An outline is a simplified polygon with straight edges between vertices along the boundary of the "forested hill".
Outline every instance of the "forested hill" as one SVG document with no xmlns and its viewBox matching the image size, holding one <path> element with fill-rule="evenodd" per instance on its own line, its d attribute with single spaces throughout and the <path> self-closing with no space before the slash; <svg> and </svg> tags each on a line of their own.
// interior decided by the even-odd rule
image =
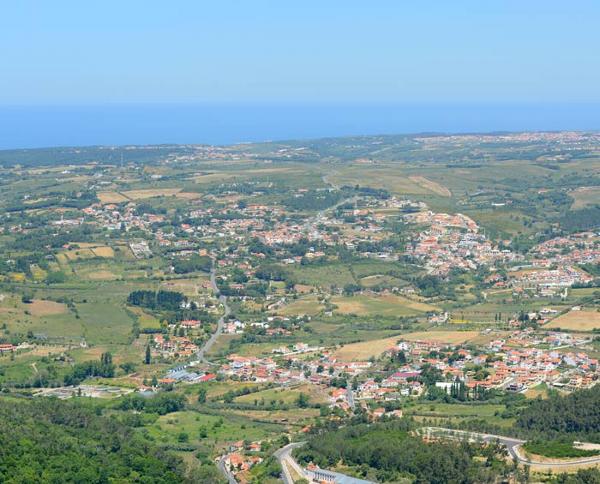
<svg viewBox="0 0 600 484">
<path fill-rule="evenodd" d="M 71 482 L 100 483 L 111 482 L 169 483 L 184 482 L 184 465 L 179 459 L 162 451 L 136 433 L 132 427 L 120 422 L 116 418 L 100 416 L 95 411 L 80 404 L 43 398 L 32 401 L 0 399 L 0 483 Z"/>
<path fill-rule="evenodd" d="M 555 395 L 545 400 L 536 400 L 518 416 L 516 428 L 529 438 L 557 438 L 565 435 L 572 440 L 580 440 L 600 442 L 600 386 L 596 385 L 592 389 L 578 391 L 566 396 Z"/>
</svg>

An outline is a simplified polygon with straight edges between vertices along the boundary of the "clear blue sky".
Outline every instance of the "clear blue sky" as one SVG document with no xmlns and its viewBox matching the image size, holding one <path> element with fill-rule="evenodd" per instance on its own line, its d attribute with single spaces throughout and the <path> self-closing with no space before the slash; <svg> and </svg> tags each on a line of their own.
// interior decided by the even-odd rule
<svg viewBox="0 0 600 484">
<path fill-rule="evenodd" d="M 0 3 L 0 105 L 73 104 L 160 102 L 366 102 L 549 102 L 600 101 L 600 1 L 571 0 L 456 0 L 452 1 L 256 0 L 98 0 L 15 0 Z"/>
</svg>

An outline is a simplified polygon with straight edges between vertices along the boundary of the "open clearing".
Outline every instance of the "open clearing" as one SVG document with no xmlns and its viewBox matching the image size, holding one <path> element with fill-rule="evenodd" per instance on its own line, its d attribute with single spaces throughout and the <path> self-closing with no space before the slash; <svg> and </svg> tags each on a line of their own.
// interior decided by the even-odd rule
<svg viewBox="0 0 600 484">
<path fill-rule="evenodd" d="M 120 193 L 115 191 L 107 191 L 105 192 L 98 192 L 97 196 L 102 204 L 116 204 L 126 202 L 130 200 Z"/>
<path fill-rule="evenodd" d="M 450 344 L 454 345 L 464 343 L 475 338 L 480 334 L 476 331 L 422 331 L 420 332 L 408 333 L 386 338 L 349 344 L 342 347 L 334 352 L 334 356 L 338 359 L 343 361 L 362 360 L 368 359 L 372 356 L 378 356 L 395 345 L 399 340 L 414 341 L 425 341 Z"/>
<path fill-rule="evenodd" d="M 423 331 L 404 334 L 400 337 L 407 341 L 426 341 L 439 343 L 453 344 L 451 345 L 461 344 L 471 340 L 479 336 L 479 332 L 475 331 Z"/>
<path fill-rule="evenodd" d="M 374 188 L 384 188 L 395 194 L 417 194 L 424 195 L 431 194 L 431 190 L 420 185 L 409 179 L 407 175 L 401 172 L 397 166 L 374 165 L 350 165 L 340 169 L 330 177 L 332 182 L 338 185 L 367 185 Z"/>
<path fill-rule="evenodd" d="M 446 187 L 438 183 L 426 178 L 422 176 L 410 176 L 409 179 L 413 181 L 419 185 L 433 192 L 434 193 L 444 197 L 451 197 L 452 195 L 451 191 Z"/>
<path fill-rule="evenodd" d="M 75 261 L 81 259 L 90 259 L 96 256 L 91 249 L 85 248 L 77 249 L 65 251 L 57 255 L 57 261 L 58 259 L 60 263 L 64 261 L 58 257 L 59 255 L 64 254 L 67 260 L 71 261 Z"/>
<path fill-rule="evenodd" d="M 297 388 L 281 389 L 268 389 L 253 393 L 237 397 L 234 401 L 245 403 L 252 403 L 256 400 L 260 401 L 263 400 L 267 403 L 273 400 L 278 402 L 281 401 L 284 403 L 291 404 L 296 401 L 301 392 L 310 398 L 311 403 L 323 403 L 327 401 L 327 393 L 319 387 L 312 385 L 303 385 Z"/>
<path fill-rule="evenodd" d="M 574 209 L 579 209 L 584 208 L 588 206 L 596 205 L 600 199 L 600 187 L 581 187 L 576 189 L 569 193 L 570 196 L 573 197 L 574 201 L 571 208 Z"/>
<path fill-rule="evenodd" d="M 176 195 L 183 190 L 180 188 L 162 188 L 158 189 L 151 189 L 129 190 L 121 193 L 131 200 L 138 200 L 156 197 L 165 196 L 171 196 Z"/>
<path fill-rule="evenodd" d="M 547 328 L 557 328 L 580 331 L 590 331 L 600 327 L 600 312 L 598 311 L 587 310 L 575 311 L 572 310 L 567 313 L 558 317 L 545 326 Z"/>
<path fill-rule="evenodd" d="M 98 257 L 111 258 L 115 257 L 114 256 L 114 251 L 111 247 L 107 246 L 98 246 L 100 247 L 95 247 L 91 249 L 94 255 Z"/>
<path fill-rule="evenodd" d="M 119 276 L 112 272 L 108 270 L 97 270 L 88 273 L 85 277 L 90 280 L 97 281 L 105 281 L 116 280 Z"/>
<path fill-rule="evenodd" d="M 35 299 L 30 303 L 26 305 L 26 309 L 34 316 L 46 316 L 51 315 L 62 314 L 66 312 L 67 308 L 65 304 L 59 303 L 52 301 Z"/>
<path fill-rule="evenodd" d="M 397 336 L 376 340 L 357 342 L 359 343 L 352 343 L 344 346 L 334 352 L 333 356 L 339 360 L 343 361 L 366 360 L 373 356 L 375 357 L 380 355 L 394 346 L 403 336 L 398 334 Z"/>
<path fill-rule="evenodd" d="M 432 311 L 440 311 L 437 307 L 403 297 L 394 295 L 381 296 L 381 297 L 361 295 L 356 296 L 342 297 L 336 297 L 332 298 L 332 303 L 338 307 L 337 312 L 348 314 L 366 315 L 369 314 L 377 314 L 385 316 L 403 316 L 417 314 Z"/>
<path fill-rule="evenodd" d="M 324 307 L 318 300 L 316 296 L 308 296 L 304 298 L 293 301 L 289 304 L 276 311 L 279 314 L 288 316 L 291 315 L 317 315 Z"/>
</svg>

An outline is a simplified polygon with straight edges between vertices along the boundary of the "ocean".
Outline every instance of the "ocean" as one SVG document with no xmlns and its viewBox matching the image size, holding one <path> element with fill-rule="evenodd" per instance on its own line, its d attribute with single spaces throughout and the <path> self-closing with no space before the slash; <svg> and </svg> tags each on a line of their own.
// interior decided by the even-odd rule
<svg viewBox="0 0 600 484">
<path fill-rule="evenodd" d="M 0 149 L 65 146 L 184 143 L 222 144 L 354 135 L 395 134 L 433 132 L 457 133 L 477 132 L 542 130 L 600 130 L 600 103 L 542 104 L 397 104 L 255 104 L 114 104 L 79 106 L 0 106 Z"/>
</svg>

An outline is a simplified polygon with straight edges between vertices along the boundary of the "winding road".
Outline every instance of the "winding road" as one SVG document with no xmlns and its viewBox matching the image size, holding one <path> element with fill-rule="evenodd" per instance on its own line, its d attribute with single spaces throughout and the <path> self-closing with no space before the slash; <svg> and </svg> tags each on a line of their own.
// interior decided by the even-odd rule
<svg viewBox="0 0 600 484">
<path fill-rule="evenodd" d="M 285 484 L 294 484 L 294 480 L 291 475 L 289 468 L 292 467 L 300 476 L 304 476 L 304 473 L 300 467 L 295 461 L 291 455 L 292 450 L 305 444 L 305 442 L 294 442 L 296 443 L 291 443 L 279 449 L 273 454 L 278 460 L 282 468 L 282 479 Z"/>
<path fill-rule="evenodd" d="M 596 464 L 600 464 L 600 455 L 596 456 L 576 459 L 566 460 L 560 462 L 556 461 L 538 461 L 532 460 L 524 456 L 521 451 L 521 447 L 526 441 L 510 437 L 452 429 L 436 427 L 423 427 L 419 433 L 436 437 L 445 438 L 453 440 L 462 440 L 466 439 L 471 441 L 498 442 L 505 446 L 511 458 L 524 465 L 539 466 L 549 469 L 570 467 Z"/>
<path fill-rule="evenodd" d="M 217 327 L 215 331 L 207 341 L 202 346 L 197 353 L 198 360 L 210 365 L 214 365 L 215 363 L 208 361 L 205 355 L 211 348 L 217 340 L 223 331 L 225 321 L 231 312 L 231 310 L 227 302 L 227 297 L 219 294 L 219 302 L 224 306 L 224 313 L 217 322 Z M 216 267 L 215 260 L 214 257 L 210 275 L 210 284 L 216 295 L 219 291 L 216 282 Z"/>
<path fill-rule="evenodd" d="M 228 481 L 228 484 L 238 484 L 234 477 L 231 473 L 227 468 L 225 462 L 225 460 L 226 456 L 222 456 L 219 460 L 217 466 L 220 471 Z"/>
</svg>

